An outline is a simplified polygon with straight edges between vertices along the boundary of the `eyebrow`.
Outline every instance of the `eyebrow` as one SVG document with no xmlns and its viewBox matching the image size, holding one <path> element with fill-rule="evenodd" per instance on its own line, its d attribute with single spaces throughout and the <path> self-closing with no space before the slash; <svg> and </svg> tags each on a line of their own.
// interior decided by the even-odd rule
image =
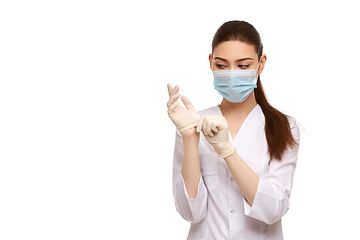
<svg viewBox="0 0 360 240">
<path fill-rule="evenodd" d="M 234 62 L 237 62 L 247 60 L 255 60 L 253 58 L 247 57 L 245 58 L 239 59 Z M 216 57 L 213 59 L 217 59 L 227 62 L 229 62 L 225 59 L 220 57 Z"/>
</svg>

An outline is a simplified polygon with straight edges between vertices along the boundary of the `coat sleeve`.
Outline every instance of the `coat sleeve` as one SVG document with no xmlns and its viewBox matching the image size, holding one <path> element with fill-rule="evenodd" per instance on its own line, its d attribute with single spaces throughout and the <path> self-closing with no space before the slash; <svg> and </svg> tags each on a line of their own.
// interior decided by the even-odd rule
<svg viewBox="0 0 360 240">
<path fill-rule="evenodd" d="M 289 200 L 294 177 L 298 156 L 299 147 L 295 147 L 286 151 L 281 161 L 274 159 L 269 163 L 268 173 L 264 176 L 260 177 L 258 186 L 252 206 L 244 199 L 244 205 L 245 215 L 261 221 L 269 225 L 270 225 L 280 220 L 288 210 L 290 206 Z M 294 119 L 289 119 L 292 133 L 297 143 L 300 144 L 300 134 L 299 129 Z"/>
<path fill-rule="evenodd" d="M 190 222 L 195 223 L 199 222 L 204 219 L 207 209 L 207 190 L 204 184 L 202 177 L 200 179 L 197 190 L 197 194 L 196 198 L 189 198 L 183 178 L 181 174 L 181 170 L 183 155 L 183 143 L 182 136 L 177 129 L 175 144 L 173 166 L 173 193 L 176 209 L 182 217 L 186 220 Z"/>
</svg>

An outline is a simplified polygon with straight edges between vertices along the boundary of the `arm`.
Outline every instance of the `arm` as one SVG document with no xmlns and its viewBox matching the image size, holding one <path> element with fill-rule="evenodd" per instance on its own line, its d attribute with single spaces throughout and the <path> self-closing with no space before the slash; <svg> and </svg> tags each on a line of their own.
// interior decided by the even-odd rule
<svg viewBox="0 0 360 240">
<path fill-rule="evenodd" d="M 229 169 L 234 177 L 242 193 L 247 201 L 252 204 L 258 187 L 259 181 L 259 177 L 255 173 L 239 156 L 236 152 L 236 149 L 229 143 L 228 130 L 228 126 L 226 121 L 224 117 L 218 116 L 214 116 L 208 115 L 200 118 L 197 125 L 197 132 L 200 132 L 202 130 L 207 141 L 213 146 L 218 158 L 223 158 L 227 164 Z"/>
<path fill-rule="evenodd" d="M 298 147 L 288 149 L 283 156 L 282 162 L 276 159 L 269 162 L 268 167 L 268 171 L 266 175 L 261 177 L 257 176 L 245 162 L 235 152 L 235 148 L 228 142 L 228 128 L 225 118 L 218 116 L 204 116 L 199 119 L 197 130 L 202 130 L 206 139 L 213 147 L 219 158 L 224 158 L 238 185 L 244 197 L 244 209 L 246 215 L 270 225 L 281 219 L 285 214 L 289 208 L 289 201 L 298 155 Z M 289 121 L 292 133 L 297 143 L 300 141 L 300 133 L 295 121 Z"/>
<path fill-rule="evenodd" d="M 199 142 L 200 134 L 196 132 L 195 128 L 192 128 L 182 133 L 183 138 L 183 142 L 184 152 L 181 173 L 184 180 L 187 191 L 189 198 L 196 198 L 198 185 L 201 177 L 200 167 L 199 154 Z"/>
<path fill-rule="evenodd" d="M 255 197 L 251 207 L 244 199 L 244 205 L 245 215 L 261 221 L 269 225 L 275 223 L 283 217 L 290 207 L 290 196 L 297 162 L 299 147 L 293 147 L 295 148 L 288 149 L 283 156 L 283 159 L 280 161 L 276 159 L 271 160 L 268 167 L 268 172 L 266 175 L 259 178 L 259 182 Z M 299 145 L 300 137 L 299 129 L 295 122 L 296 121 L 289 121 L 291 126 L 291 130 L 295 140 Z"/>
<path fill-rule="evenodd" d="M 169 116 L 174 123 L 177 127 L 182 137 L 183 141 L 183 157 L 182 161 L 181 174 L 184 180 L 189 198 L 195 198 L 197 194 L 197 188 L 201 175 L 200 171 L 199 150 L 198 152 L 200 135 L 195 129 L 197 122 L 200 117 L 196 112 L 191 103 L 185 96 L 182 97 L 182 101 L 186 107 L 186 109 L 180 106 L 177 100 L 180 96 L 179 90 L 179 86 L 175 86 L 173 89 L 169 83 L 168 86 L 169 100 L 167 104 Z"/>
<path fill-rule="evenodd" d="M 206 216 L 207 206 L 207 191 L 199 170 L 193 171 L 195 169 L 200 165 L 198 159 L 200 155 L 196 154 L 195 159 L 191 159 L 192 155 L 192 151 L 197 146 L 199 141 L 195 135 L 193 136 L 185 134 L 180 134 L 179 131 L 176 131 L 175 147 L 174 152 L 173 175 L 173 192 L 176 209 L 183 218 L 189 222 L 196 223 L 202 220 Z M 183 139 L 188 137 L 190 139 Z M 196 153 L 199 150 L 195 150 Z"/>
<path fill-rule="evenodd" d="M 168 85 L 169 100 L 167 104 L 168 108 L 168 115 L 177 128 L 175 143 L 173 169 L 173 192 L 176 209 L 185 220 L 194 223 L 201 221 L 205 217 L 207 208 L 207 190 L 202 180 L 200 170 L 199 151 L 198 153 L 200 135 L 195 131 L 194 127 L 200 117 L 197 113 L 188 99 L 184 96 L 181 98 L 186 108 L 182 107 L 177 100 L 180 96 L 179 87 L 177 86 L 173 88 L 169 83 Z"/>
<path fill-rule="evenodd" d="M 249 204 L 252 205 L 253 203 L 258 186 L 259 182 L 259 178 L 253 170 L 241 159 L 239 155 L 236 152 L 224 158 L 225 161 L 243 195 Z"/>
</svg>

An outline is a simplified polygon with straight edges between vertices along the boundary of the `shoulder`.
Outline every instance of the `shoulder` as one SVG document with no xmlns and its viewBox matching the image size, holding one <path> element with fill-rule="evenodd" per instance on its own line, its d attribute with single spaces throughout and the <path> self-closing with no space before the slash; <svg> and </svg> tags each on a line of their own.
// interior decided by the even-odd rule
<svg viewBox="0 0 360 240">
<path fill-rule="evenodd" d="M 300 137 L 300 130 L 297 122 L 295 118 L 290 116 L 286 116 L 288 117 L 288 120 L 290 128 L 295 140 L 299 139 Z"/>
<path fill-rule="evenodd" d="M 196 112 L 201 116 L 208 115 L 222 115 L 220 110 L 218 106 L 212 106 L 214 107 L 210 107 Z"/>
<path fill-rule="evenodd" d="M 288 116 L 287 116 L 290 128 L 293 129 L 297 128 L 298 130 L 298 125 L 296 119 L 294 117 Z"/>
</svg>

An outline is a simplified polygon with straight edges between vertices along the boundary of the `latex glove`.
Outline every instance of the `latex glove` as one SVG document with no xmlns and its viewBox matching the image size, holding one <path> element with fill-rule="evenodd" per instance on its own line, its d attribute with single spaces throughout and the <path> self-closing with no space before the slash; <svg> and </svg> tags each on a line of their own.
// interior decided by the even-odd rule
<svg viewBox="0 0 360 240">
<path fill-rule="evenodd" d="M 217 158 L 224 158 L 232 154 L 236 151 L 236 148 L 230 144 L 229 140 L 228 131 L 228 125 L 225 118 L 223 116 L 213 115 L 205 115 L 207 116 L 202 116 L 199 120 L 197 124 L 197 132 L 202 131 L 206 139 L 214 149 L 217 154 Z"/>
<path fill-rule="evenodd" d="M 197 123 L 200 118 L 200 117 L 197 113 L 189 100 L 184 96 L 181 97 L 181 99 L 184 104 L 186 108 L 182 107 L 177 100 L 180 96 L 181 94 L 177 91 L 179 91 L 179 87 L 177 84 L 173 89 L 171 85 L 172 84 L 168 84 L 169 100 L 167 104 L 168 110 L 168 114 L 170 118 L 175 125 L 178 129 L 180 133 L 181 133 L 189 129 L 197 126 Z"/>
</svg>

